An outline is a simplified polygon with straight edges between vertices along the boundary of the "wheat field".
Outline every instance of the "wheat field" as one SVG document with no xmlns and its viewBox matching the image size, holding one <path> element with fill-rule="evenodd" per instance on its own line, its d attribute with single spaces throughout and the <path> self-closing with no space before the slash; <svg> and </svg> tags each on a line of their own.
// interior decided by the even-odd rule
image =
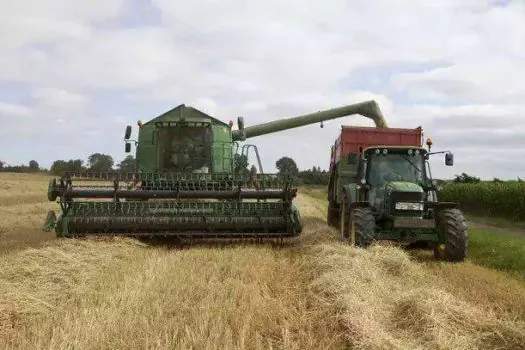
<svg viewBox="0 0 525 350">
<path fill-rule="evenodd" d="M 325 225 L 326 201 L 301 192 L 297 199 L 305 224 L 305 231 L 301 237 L 283 245 L 249 243 L 212 245 L 197 244 L 187 247 L 142 243 L 133 239 L 101 239 L 57 240 L 52 233 L 40 231 L 48 209 L 59 207 L 46 199 L 48 177 L 38 175 L 0 174 L 0 348 L 8 349 L 277 349 L 525 349 L 525 284 L 504 273 L 478 266 L 469 262 L 458 264 L 434 262 L 423 254 L 412 253 L 394 247 L 378 245 L 366 250 L 349 247 L 340 240 L 336 232 Z"/>
</svg>

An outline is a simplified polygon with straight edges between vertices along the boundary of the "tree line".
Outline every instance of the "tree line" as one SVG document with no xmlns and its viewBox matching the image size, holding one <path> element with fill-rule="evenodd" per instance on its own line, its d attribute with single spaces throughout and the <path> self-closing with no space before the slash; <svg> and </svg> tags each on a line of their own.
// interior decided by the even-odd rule
<svg viewBox="0 0 525 350">
<path fill-rule="evenodd" d="M 93 171 L 98 172 L 111 172 L 115 171 L 128 172 L 133 172 L 135 169 L 135 160 L 133 156 L 129 155 L 120 162 L 116 164 L 113 158 L 109 155 L 98 153 L 94 153 L 89 156 L 87 162 L 81 159 L 57 160 L 54 161 L 49 169 L 42 168 L 36 160 L 32 160 L 26 165 L 8 165 L 4 162 L 0 160 L 0 172 L 31 173 L 39 172 L 50 173 L 55 175 L 59 175 L 66 171 L 73 172 Z"/>
<path fill-rule="evenodd" d="M 98 153 L 94 153 L 89 156 L 87 162 L 81 159 L 55 160 L 49 169 L 42 168 L 36 160 L 31 160 L 28 165 L 9 166 L 0 160 L 0 172 L 6 172 L 29 173 L 39 172 L 48 173 L 59 176 L 64 172 L 82 172 L 86 171 L 103 172 L 135 172 L 135 156 L 129 155 L 117 164 L 110 155 Z M 311 169 L 303 170 L 299 170 L 296 163 L 292 158 L 286 157 L 282 157 L 276 162 L 276 166 L 280 174 L 289 174 L 298 179 L 300 183 L 304 184 L 319 185 L 328 185 L 328 173 L 327 171 L 315 166 Z M 234 158 L 234 172 L 249 174 L 252 169 L 245 155 L 236 154 Z"/>
<path fill-rule="evenodd" d="M 328 185 L 329 177 L 328 171 L 324 170 L 317 166 L 306 170 L 299 170 L 295 161 L 289 157 L 282 157 L 274 163 L 280 175 L 288 175 L 298 180 L 298 184 L 313 185 Z M 253 167 L 257 170 L 255 166 L 249 166 L 248 157 L 245 155 L 236 154 L 234 157 L 234 172 L 238 174 L 248 174 L 253 171 Z"/>
<path fill-rule="evenodd" d="M 0 160 L 0 172 L 30 173 L 41 172 L 59 175 L 66 171 L 73 172 L 82 172 L 86 171 L 103 172 L 131 172 L 135 171 L 135 156 L 129 155 L 117 164 L 110 155 L 98 153 L 93 153 L 88 158 L 87 162 L 81 159 L 58 160 L 54 161 L 49 169 L 41 168 L 39 164 L 36 160 L 32 160 L 26 165 L 8 165 L 4 162 Z M 298 179 L 299 184 L 312 185 L 328 185 L 329 179 L 329 175 L 328 171 L 315 166 L 310 169 L 300 171 L 294 159 L 285 156 L 277 160 L 275 164 L 279 174 L 287 174 Z M 234 158 L 234 173 L 240 173 L 249 174 L 252 169 L 249 163 L 246 155 L 236 154 Z M 443 180 L 437 180 L 439 184 L 450 183 L 478 183 L 483 181 L 480 178 L 464 173 L 457 175 L 451 180 L 447 181 Z M 503 182 L 505 181 L 495 178 L 490 182 Z M 511 181 L 523 182 L 520 178 Z"/>
<path fill-rule="evenodd" d="M 25 173 L 30 173 L 41 172 L 42 170 L 39 165 L 39 164 L 36 160 L 32 160 L 27 164 L 29 165 L 9 165 L 6 163 L 0 160 L 0 172 L 4 172 Z"/>
</svg>

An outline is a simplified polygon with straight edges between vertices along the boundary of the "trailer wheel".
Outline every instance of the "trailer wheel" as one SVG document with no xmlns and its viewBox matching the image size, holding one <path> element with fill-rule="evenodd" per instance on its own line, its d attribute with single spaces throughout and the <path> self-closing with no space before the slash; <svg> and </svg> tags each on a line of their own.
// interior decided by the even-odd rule
<svg viewBox="0 0 525 350">
<path fill-rule="evenodd" d="M 456 208 L 442 210 L 440 214 L 439 227 L 445 239 L 444 244 L 436 243 L 434 250 L 434 258 L 454 262 L 462 261 L 466 258 L 468 245 L 468 235 L 466 221 L 461 211 Z"/>
<path fill-rule="evenodd" d="M 353 209 L 351 215 L 351 226 L 352 232 L 351 232 L 354 236 L 356 246 L 365 248 L 369 246 L 374 242 L 375 238 L 375 227 L 376 229 L 375 220 L 371 208 L 367 207 L 362 207 Z"/>
<path fill-rule="evenodd" d="M 340 206 L 339 219 L 339 224 L 341 237 L 343 240 L 347 240 L 349 236 L 350 224 L 350 213 L 348 200 L 345 192 L 343 194 Z"/>
<path fill-rule="evenodd" d="M 334 204 L 330 201 L 328 205 L 327 212 L 327 222 L 328 226 L 335 228 L 339 227 L 340 221 L 339 223 L 340 217 L 339 208 L 333 205 Z"/>
</svg>

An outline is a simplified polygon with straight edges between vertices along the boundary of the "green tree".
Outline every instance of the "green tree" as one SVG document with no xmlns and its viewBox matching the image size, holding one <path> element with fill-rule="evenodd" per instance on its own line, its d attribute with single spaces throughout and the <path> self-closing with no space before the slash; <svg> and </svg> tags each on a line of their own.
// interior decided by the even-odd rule
<svg viewBox="0 0 525 350">
<path fill-rule="evenodd" d="M 235 154 L 234 157 L 234 170 L 235 174 L 237 174 L 244 175 L 249 174 L 250 170 L 248 168 L 249 162 L 248 164 L 248 159 L 247 155 Z"/>
<path fill-rule="evenodd" d="M 284 175 L 288 175 L 293 177 L 297 177 L 299 173 L 299 170 L 296 163 L 292 158 L 288 157 L 283 157 L 278 160 L 277 160 L 275 164 L 277 169 L 278 169 L 279 174 Z"/>
<path fill-rule="evenodd" d="M 29 166 L 30 170 L 34 171 L 38 171 L 40 167 L 39 168 L 39 164 L 36 160 L 32 160 L 29 162 Z"/>
<path fill-rule="evenodd" d="M 89 169 L 90 171 L 103 172 L 111 172 L 114 164 L 114 162 L 113 158 L 109 155 L 98 153 L 93 153 L 95 154 L 91 154 L 88 158 Z"/>
<path fill-rule="evenodd" d="M 123 172 L 134 172 L 136 169 L 136 163 L 135 159 L 133 155 L 129 155 L 121 161 L 117 166 L 118 167 L 118 171 Z"/>
<path fill-rule="evenodd" d="M 478 183 L 481 181 L 480 178 L 479 178 L 472 176 L 469 175 L 465 173 L 460 174 L 462 175 L 456 175 L 454 181 L 456 183 Z"/>
<path fill-rule="evenodd" d="M 311 169 L 305 170 L 299 172 L 299 177 L 302 184 L 311 185 L 328 185 L 329 179 L 329 174 L 326 170 L 322 170 L 319 166 L 315 166 Z"/>
<path fill-rule="evenodd" d="M 86 170 L 81 159 L 71 159 L 67 161 L 62 160 L 58 160 L 54 161 L 50 169 L 50 172 L 56 175 L 60 175 L 64 172 L 66 171 L 73 172 L 80 172 Z"/>
</svg>

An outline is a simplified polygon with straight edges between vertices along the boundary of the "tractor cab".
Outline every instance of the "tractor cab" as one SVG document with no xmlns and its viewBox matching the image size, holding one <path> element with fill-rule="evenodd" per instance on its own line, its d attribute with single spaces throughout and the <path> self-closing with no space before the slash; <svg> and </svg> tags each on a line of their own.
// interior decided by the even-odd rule
<svg viewBox="0 0 525 350">
<path fill-rule="evenodd" d="M 413 183 L 422 183 L 426 181 L 425 162 L 424 156 L 427 151 L 423 148 L 391 147 L 375 147 L 367 148 L 363 153 L 364 163 L 363 163 L 365 171 L 362 176 L 371 187 L 377 188 L 381 188 L 390 181 L 397 181 Z"/>
<path fill-rule="evenodd" d="M 437 200 L 435 185 L 432 180 L 428 160 L 429 151 L 422 147 L 400 146 L 374 146 L 363 149 L 358 168 L 359 190 L 358 195 L 360 201 L 365 201 L 369 203 L 377 219 L 393 219 L 397 217 L 427 217 L 431 215 L 424 207 L 424 202 L 433 202 Z M 452 165 L 451 157 L 448 153 L 445 160 L 447 165 Z"/>
</svg>

